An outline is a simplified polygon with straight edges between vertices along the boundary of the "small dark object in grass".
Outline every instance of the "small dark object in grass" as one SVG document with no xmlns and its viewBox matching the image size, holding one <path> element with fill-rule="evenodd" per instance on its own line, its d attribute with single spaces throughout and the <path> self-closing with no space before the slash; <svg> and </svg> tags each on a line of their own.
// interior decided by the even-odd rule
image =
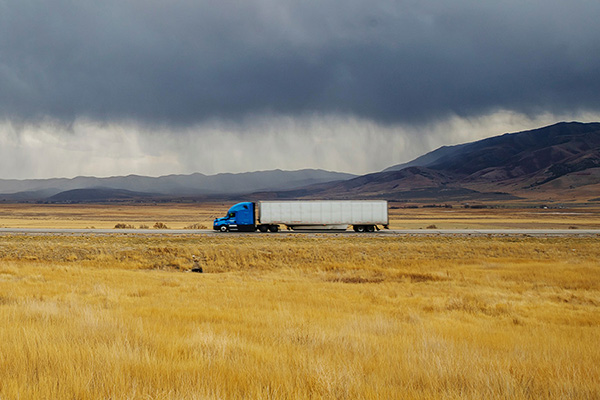
<svg viewBox="0 0 600 400">
<path fill-rule="evenodd" d="M 192 257 L 194 264 L 192 269 L 190 270 L 193 272 L 199 273 L 203 273 L 203 270 L 198 261 L 195 255 Z"/>
<path fill-rule="evenodd" d="M 427 226 L 426 229 L 437 229 L 437 226 L 432 224 L 432 225 Z"/>
</svg>

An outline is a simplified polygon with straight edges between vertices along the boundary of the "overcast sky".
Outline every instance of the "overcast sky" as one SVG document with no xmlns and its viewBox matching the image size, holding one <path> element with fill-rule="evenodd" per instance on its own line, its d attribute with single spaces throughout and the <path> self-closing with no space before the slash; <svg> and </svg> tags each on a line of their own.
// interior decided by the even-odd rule
<svg viewBox="0 0 600 400">
<path fill-rule="evenodd" d="M 600 2 L 593 0 L 522 1 L 334 0 L 250 0 L 228 1 L 182 0 L 52 0 L 0 0 L 0 178 L 35 178 L 140 174 L 155 176 L 174 173 L 212 173 L 275 169 L 319 168 L 356 173 L 372 172 L 409 160 L 438 147 L 546 125 L 563 120 L 600 121 Z"/>
</svg>

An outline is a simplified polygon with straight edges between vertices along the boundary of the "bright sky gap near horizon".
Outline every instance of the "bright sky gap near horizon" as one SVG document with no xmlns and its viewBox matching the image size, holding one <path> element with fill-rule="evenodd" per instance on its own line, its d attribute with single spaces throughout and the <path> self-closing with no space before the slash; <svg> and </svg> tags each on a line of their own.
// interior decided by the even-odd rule
<svg viewBox="0 0 600 400">
<path fill-rule="evenodd" d="M 0 179 L 16 179 L 137 174 L 155 176 L 170 174 L 241 172 L 257 170 L 319 168 L 362 175 L 408 161 L 438 147 L 544 126 L 562 121 L 600 122 L 600 2 L 582 0 L 481 2 L 473 0 L 444 1 L 380 0 L 376 2 L 328 0 L 317 2 L 257 0 L 239 1 L 80 1 L 0 0 Z"/>
</svg>

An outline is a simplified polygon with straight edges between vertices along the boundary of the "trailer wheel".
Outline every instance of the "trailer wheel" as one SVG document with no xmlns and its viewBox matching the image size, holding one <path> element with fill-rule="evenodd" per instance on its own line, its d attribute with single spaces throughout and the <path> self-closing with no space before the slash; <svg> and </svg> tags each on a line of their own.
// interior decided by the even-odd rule
<svg viewBox="0 0 600 400">
<path fill-rule="evenodd" d="M 269 228 L 268 228 L 270 232 L 274 232 L 272 233 L 278 232 L 278 225 L 270 225 Z"/>
<path fill-rule="evenodd" d="M 357 225 L 359 226 L 355 226 L 354 228 L 356 232 L 362 233 L 366 232 L 366 227 L 362 225 Z"/>
<path fill-rule="evenodd" d="M 367 227 L 367 231 L 370 232 L 374 232 L 375 230 L 375 226 L 371 225 Z"/>
<path fill-rule="evenodd" d="M 221 225 L 219 229 L 221 233 L 222 232 L 228 232 L 228 230 L 229 230 L 227 225 Z"/>
</svg>

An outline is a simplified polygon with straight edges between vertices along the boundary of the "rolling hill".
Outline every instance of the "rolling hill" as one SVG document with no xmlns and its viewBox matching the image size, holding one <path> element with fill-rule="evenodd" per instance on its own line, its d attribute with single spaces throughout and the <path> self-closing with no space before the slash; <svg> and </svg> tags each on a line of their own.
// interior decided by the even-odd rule
<svg viewBox="0 0 600 400">
<path fill-rule="evenodd" d="M 187 175 L 172 175 L 157 177 L 149 177 L 134 175 L 104 178 L 88 177 L 78 177 L 70 179 L 0 180 L 0 201 L 29 201 L 74 202 L 141 200 L 159 199 L 164 200 L 182 198 L 200 198 L 210 196 L 228 196 L 258 191 L 275 191 L 288 190 L 314 184 L 348 179 L 356 176 L 350 174 L 311 169 L 294 171 L 273 170 L 233 174 L 229 173 L 213 175 L 205 175 L 198 173 Z"/>
<path fill-rule="evenodd" d="M 164 176 L 155 178 L 134 175 L 107 178 L 81 177 L 70 179 L 23 180 L 0 180 L 0 201 L 94 202 L 117 201 L 139 201 L 187 199 L 228 199 L 237 198 L 260 199 L 329 198 L 334 199 L 373 198 L 409 202 L 496 201 L 532 200 L 539 201 L 598 202 L 600 198 L 600 123 L 561 122 L 557 124 L 533 130 L 505 134 L 469 143 L 439 148 L 408 163 L 396 165 L 379 172 L 361 176 L 318 170 L 283 171 L 278 170 L 206 176 L 202 174 Z"/>
<path fill-rule="evenodd" d="M 596 201 L 600 192 L 600 123 L 564 122 L 533 130 L 506 134 L 470 143 L 442 147 L 407 163 L 393 166 L 383 171 L 340 182 L 329 183 L 277 194 L 279 198 L 293 197 L 336 198 L 380 198 L 403 201 L 498 201 L 523 199 L 573 201 Z"/>
</svg>

